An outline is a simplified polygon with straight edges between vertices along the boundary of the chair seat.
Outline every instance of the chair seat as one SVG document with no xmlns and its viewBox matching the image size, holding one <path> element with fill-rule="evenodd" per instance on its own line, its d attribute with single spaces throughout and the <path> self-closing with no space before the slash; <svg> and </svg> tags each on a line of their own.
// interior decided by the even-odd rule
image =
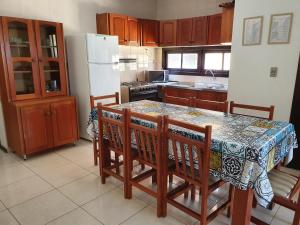
<svg viewBox="0 0 300 225">
<path fill-rule="evenodd" d="M 279 170 L 290 175 L 300 178 L 300 170 L 296 170 L 296 169 L 289 168 L 282 166 L 278 168 L 280 169 Z"/>
<path fill-rule="evenodd" d="M 298 179 L 298 178 L 287 173 L 279 170 L 273 169 L 268 175 L 273 191 L 275 195 L 284 197 L 288 197 L 297 183 Z"/>
</svg>

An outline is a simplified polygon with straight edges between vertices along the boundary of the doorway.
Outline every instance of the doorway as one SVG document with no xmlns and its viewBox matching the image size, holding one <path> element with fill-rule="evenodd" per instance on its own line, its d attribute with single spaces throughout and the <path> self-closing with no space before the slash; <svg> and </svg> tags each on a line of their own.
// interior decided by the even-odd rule
<svg viewBox="0 0 300 225">
<path fill-rule="evenodd" d="M 294 93 L 292 108 L 290 119 L 290 122 L 294 124 L 298 141 L 300 141 L 300 56 L 299 58 L 298 69 L 295 86 Z M 294 151 L 294 157 L 292 161 L 289 165 L 289 167 L 290 167 L 300 170 L 300 154 L 297 148 Z"/>
</svg>

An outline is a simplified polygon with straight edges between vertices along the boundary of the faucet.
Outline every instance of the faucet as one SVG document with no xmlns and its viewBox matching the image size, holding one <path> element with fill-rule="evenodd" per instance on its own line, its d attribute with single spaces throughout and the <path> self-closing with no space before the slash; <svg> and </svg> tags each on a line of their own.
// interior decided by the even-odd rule
<svg viewBox="0 0 300 225">
<path fill-rule="evenodd" d="M 215 74 L 214 74 L 213 70 L 210 69 L 206 70 L 205 71 L 205 76 L 209 71 L 212 76 L 214 81 L 216 80 Z"/>
</svg>

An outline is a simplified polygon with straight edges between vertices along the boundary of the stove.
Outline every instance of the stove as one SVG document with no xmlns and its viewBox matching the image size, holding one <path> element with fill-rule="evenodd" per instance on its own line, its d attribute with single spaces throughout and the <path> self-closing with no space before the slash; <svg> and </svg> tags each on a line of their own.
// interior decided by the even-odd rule
<svg viewBox="0 0 300 225">
<path fill-rule="evenodd" d="M 147 99 L 148 100 L 159 100 L 158 97 L 158 85 L 153 83 L 149 83 L 144 81 L 139 81 L 135 82 L 123 82 L 121 85 L 121 91 L 122 103 L 126 102 L 130 101 L 129 102 Z"/>
</svg>

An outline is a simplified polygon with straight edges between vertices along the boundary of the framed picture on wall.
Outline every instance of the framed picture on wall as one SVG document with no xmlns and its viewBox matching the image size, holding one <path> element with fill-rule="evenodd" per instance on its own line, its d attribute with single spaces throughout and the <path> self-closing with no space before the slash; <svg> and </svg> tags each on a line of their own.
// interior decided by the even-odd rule
<svg viewBox="0 0 300 225">
<path fill-rule="evenodd" d="M 262 36 L 263 22 L 263 16 L 258 16 L 256 17 L 244 18 L 243 29 L 243 43 L 241 43 L 245 46 L 260 45 L 261 43 Z"/>
<path fill-rule="evenodd" d="M 282 14 L 275 14 L 271 15 L 268 43 L 271 44 L 286 44 L 290 42 L 291 30 L 292 29 L 293 13 L 286 13 Z"/>
</svg>

